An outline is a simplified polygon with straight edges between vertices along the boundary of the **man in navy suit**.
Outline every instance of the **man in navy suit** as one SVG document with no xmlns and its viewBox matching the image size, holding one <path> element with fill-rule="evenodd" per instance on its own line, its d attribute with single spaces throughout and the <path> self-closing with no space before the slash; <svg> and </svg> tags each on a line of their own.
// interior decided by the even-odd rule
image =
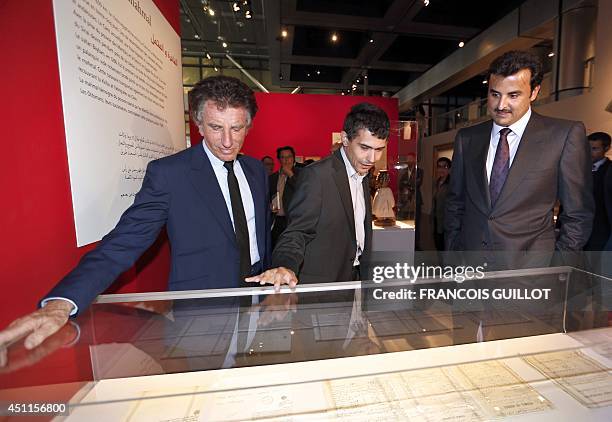
<svg viewBox="0 0 612 422">
<path fill-rule="evenodd" d="M 149 163 L 141 189 L 114 229 L 101 240 L 96 249 L 85 255 L 74 269 L 55 286 L 41 302 L 39 310 L 16 321 L 0 334 L 0 344 L 7 343 L 31 332 L 25 341 L 26 348 L 32 349 L 63 326 L 68 319 L 84 309 L 124 271 L 129 268 L 154 241 L 165 224 L 171 245 L 171 267 L 168 286 L 169 290 L 181 290 L 240 287 L 245 278 L 268 268 L 270 259 L 270 219 L 268 207 L 268 176 L 260 160 L 238 154 L 257 110 L 255 95 L 249 87 L 236 78 L 217 76 L 201 80 L 189 93 L 190 109 L 204 142 L 176 154 Z"/>
</svg>

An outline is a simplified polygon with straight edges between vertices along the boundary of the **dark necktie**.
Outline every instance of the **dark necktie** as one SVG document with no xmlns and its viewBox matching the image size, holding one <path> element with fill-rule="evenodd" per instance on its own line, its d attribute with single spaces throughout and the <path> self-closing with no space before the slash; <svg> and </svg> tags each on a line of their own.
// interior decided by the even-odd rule
<svg viewBox="0 0 612 422">
<path fill-rule="evenodd" d="M 229 190 L 236 238 L 240 254 L 240 277 L 239 282 L 244 284 L 244 278 L 249 277 L 251 272 L 251 265 L 249 233 L 244 209 L 237 178 L 234 171 L 234 161 L 228 161 L 223 164 L 229 173 L 227 178 Z"/>
<path fill-rule="evenodd" d="M 491 206 L 494 206 L 500 194 L 509 172 L 509 163 L 510 159 L 509 146 L 507 139 L 507 135 L 512 131 L 508 128 L 504 128 L 500 130 L 500 136 L 491 172 L 489 186 L 490 192 Z"/>
</svg>

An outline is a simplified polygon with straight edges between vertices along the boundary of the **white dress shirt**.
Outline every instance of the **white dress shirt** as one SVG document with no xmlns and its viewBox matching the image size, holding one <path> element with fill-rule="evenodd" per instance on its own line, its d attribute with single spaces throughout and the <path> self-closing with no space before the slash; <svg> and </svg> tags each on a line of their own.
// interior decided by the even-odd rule
<svg viewBox="0 0 612 422">
<path fill-rule="evenodd" d="M 234 172 L 238 181 L 239 186 L 248 228 L 250 249 L 251 264 L 254 264 L 260 260 L 257 242 L 254 201 L 249 184 L 241 167 L 239 160 L 236 160 L 234 164 Z M 211 153 L 203 139 L 202 143 L 204 150 L 211 164 L 222 192 L 227 208 L 228 213 L 233 225 L 234 225 L 229 188 L 227 180 L 228 171 L 224 166 L 224 162 Z"/>
<path fill-rule="evenodd" d="M 346 169 L 348 177 L 354 213 L 356 240 L 357 249 L 354 262 L 354 266 L 359 265 L 359 258 L 364 249 L 365 239 L 365 201 L 362 180 L 367 175 L 360 175 L 353 167 L 345 153 L 344 148 L 341 148 L 341 153 Z"/>
<path fill-rule="evenodd" d="M 519 120 L 508 127 L 511 131 L 507 136 L 507 139 L 509 146 L 510 157 L 509 162 L 509 167 L 511 166 L 519 146 L 521 139 L 531 115 L 531 107 Z M 490 142 L 488 151 L 486 164 L 487 180 L 490 181 L 490 177 L 500 136 L 500 131 L 505 127 L 497 125 L 494 121 L 490 137 Z"/>
</svg>

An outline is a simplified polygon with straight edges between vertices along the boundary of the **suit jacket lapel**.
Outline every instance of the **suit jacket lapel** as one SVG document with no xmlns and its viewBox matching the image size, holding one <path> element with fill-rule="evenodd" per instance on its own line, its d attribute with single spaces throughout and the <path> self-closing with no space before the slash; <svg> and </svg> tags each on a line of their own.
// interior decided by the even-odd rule
<svg viewBox="0 0 612 422">
<path fill-rule="evenodd" d="M 267 198 L 267 193 L 263 190 L 266 187 L 257 182 L 257 174 L 255 169 L 249 165 L 248 161 L 238 157 L 238 160 L 244 173 L 250 188 L 254 203 L 257 241 L 260 257 L 263 261 L 265 254 L 265 225 L 266 217 L 263 212 L 267 212 L 267 204 L 264 203 L 264 198 Z"/>
<path fill-rule="evenodd" d="M 201 145 L 198 145 L 192 148 L 191 166 L 188 172 L 188 177 L 192 185 L 202 198 L 202 202 L 207 206 L 211 213 L 218 222 L 230 239 L 235 240 L 235 235 L 227 207 L 226 203 L 212 166 Z M 203 214 L 202 218 L 206 218 Z"/>
<path fill-rule="evenodd" d="M 474 146 L 470 150 L 471 155 L 468 159 L 472 164 L 472 170 L 475 183 L 477 187 L 476 191 L 482 195 L 481 200 L 479 203 L 482 207 L 483 211 L 489 212 L 490 208 L 490 201 L 489 188 L 487 178 L 486 162 L 487 158 L 490 141 L 492 126 L 492 121 L 487 124 L 483 124 L 475 127 L 475 131 L 469 142 Z"/>
<path fill-rule="evenodd" d="M 337 187 L 349 225 L 352 235 L 352 239 L 356 239 L 355 228 L 354 212 L 346 167 L 339 149 L 334 152 L 334 160 L 332 161 L 334 172 L 333 177 Z"/>
<path fill-rule="evenodd" d="M 532 112 L 532 114 L 521 139 L 507 178 L 505 182 L 496 205 L 496 208 L 503 206 L 503 203 L 510 198 L 513 192 L 521 183 L 525 175 L 534 164 L 539 162 L 544 140 L 546 135 L 544 132 L 546 129 L 543 125 L 540 118 L 536 113 Z"/>
</svg>

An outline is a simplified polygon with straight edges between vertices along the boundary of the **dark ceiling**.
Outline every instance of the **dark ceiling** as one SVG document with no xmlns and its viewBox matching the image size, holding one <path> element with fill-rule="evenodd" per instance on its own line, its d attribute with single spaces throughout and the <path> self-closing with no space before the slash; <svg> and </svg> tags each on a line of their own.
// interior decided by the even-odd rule
<svg viewBox="0 0 612 422">
<path fill-rule="evenodd" d="M 348 90 L 359 79 L 358 89 L 362 90 L 366 74 L 369 94 L 385 91 L 394 93 L 459 48 L 459 41 L 467 42 L 501 18 L 522 4 L 525 0 L 509 0 L 502 2 L 479 0 L 464 1 L 448 0 L 430 0 L 428 6 L 421 0 L 254 0 L 249 3 L 253 18 L 244 18 L 244 2 L 239 0 L 240 11 L 233 11 L 233 1 L 219 0 L 180 0 L 182 12 L 182 38 L 185 55 L 202 55 L 209 51 L 216 66 L 227 67 L 231 63 L 224 57 L 227 52 L 239 62 L 257 63 L 258 68 L 271 70 L 270 84 L 291 89 L 299 85 L 306 89 Z M 455 91 L 462 94 L 481 93 L 482 87 L 476 79 Z M 204 5 L 215 10 L 214 17 L 204 10 Z M 280 34 L 284 29 L 288 33 L 284 39 Z M 338 41 L 331 41 L 334 33 Z M 228 42 L 225 49 L 221 42 Z"/>
</svg>

